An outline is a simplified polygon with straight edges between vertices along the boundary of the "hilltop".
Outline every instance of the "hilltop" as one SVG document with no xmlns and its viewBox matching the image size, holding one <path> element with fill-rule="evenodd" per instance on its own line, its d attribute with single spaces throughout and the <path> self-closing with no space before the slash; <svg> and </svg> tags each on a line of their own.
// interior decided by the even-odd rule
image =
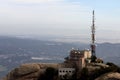
<svg viewBox="0 0 120 80">
<path fill-rule="evenodd" d="M 35 63 L 30 63 L 32 64 L 28 63 L 30 64 L 23 64 L 19 67 L 14 69 L 9 73 L 8 74 L 3 80 L 61 80 L 58 75 L 57 70 L 60 66 L 59 65 L 61 64 L 51 64 Z M 108 65 L 104 64 L 88 64 L 90 65 L 86 68 L 83 68 L 80 72 L 76 72 L 78 73 L 72 77 L 74 78 L 70 79 L 66 79 L 69 80 L 82 80 L 80 79 L 85 80 L 120 80 L 120 68 L 117 66 L 111 63 L 106 64 Z M 45 78 L 48 77 L 49 77 L 49 79 Z M 62 80 L 64 80 L 63 78 Z M 78 77 L 75 77 L 76 76 Z"/>
</svg>

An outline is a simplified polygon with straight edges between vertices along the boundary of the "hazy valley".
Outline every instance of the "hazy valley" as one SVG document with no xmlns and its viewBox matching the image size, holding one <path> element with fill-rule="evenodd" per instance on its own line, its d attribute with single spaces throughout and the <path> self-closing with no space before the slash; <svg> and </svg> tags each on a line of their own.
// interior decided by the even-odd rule
<svg viewBox="0 0 120 80">
<path fill-rule="evenodd" d="M 63 42 L 47 41 L 29 39 L 25 39 L 9 37 L 0 37 L 0 77 L 4 76 L 6 74 L 12 69 L 20 65 L 21 64 L 25 63 L 40 62 L 45 62 L 56 63 L 64 61 L 64 58 L 69 55 L 69 51 L 73 48 L 78 49 L 89 49 L 89 45 L 91 44 L 75 43 L 67 43 Z M 120 55 L 119 51 L 120 47 L 120 44 L 103 43 L 101 44 L 97 44 L 97 56 L 103 59 L 107 62 L 113 62 L 120 66 L 120 62 L 119 64 L 120 59 Z"/>
</svg>

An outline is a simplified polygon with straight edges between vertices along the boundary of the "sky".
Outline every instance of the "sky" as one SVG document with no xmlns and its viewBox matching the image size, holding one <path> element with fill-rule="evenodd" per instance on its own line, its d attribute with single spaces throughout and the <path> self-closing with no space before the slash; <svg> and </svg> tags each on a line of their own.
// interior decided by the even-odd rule
<svg viewBox="0 0 120 80">
<path fill-rule="evenodd" d="M 88 43 L 90 42 L 91 29 L 92 21 L 92 11 L 95 10 L 95 15 L 96 35 L 96 42 L 98 43 L 103 42 L 120 43 L 120 36 L 119 38 L 120 30 L 120 16 L 119 18 L 120 10 L 120 4 L 119 6 L 120 0 L 0 0 L 0 35 L 13 36 L 35 36 L 41 38 L 41 36 L 50 37 L 56 37 L 55 40 L 60 41 L 80 41 Z"/>
</svg>

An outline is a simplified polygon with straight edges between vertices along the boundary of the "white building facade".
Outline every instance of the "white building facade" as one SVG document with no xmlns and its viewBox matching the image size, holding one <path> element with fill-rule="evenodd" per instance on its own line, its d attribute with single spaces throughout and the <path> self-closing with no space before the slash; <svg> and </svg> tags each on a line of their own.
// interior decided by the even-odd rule
<svg viewBox="0 0 120 80">
<path fill-rule="evenodd" d="M 59 77 L 63 79 L 68 78 L 66 77 L 71 77 L 75 72 L 75 68 L 59 68 L 58 71 Z"/>
</svg>

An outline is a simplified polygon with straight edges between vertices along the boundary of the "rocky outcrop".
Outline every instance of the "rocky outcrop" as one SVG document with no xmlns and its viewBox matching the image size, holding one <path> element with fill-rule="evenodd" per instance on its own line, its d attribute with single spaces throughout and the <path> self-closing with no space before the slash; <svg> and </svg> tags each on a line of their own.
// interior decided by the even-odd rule
<svg viewBox="0 0 120 80">
<path fill-rule="evenodd" d="M 62 64 L 61 62 L 61 64 L 57 64 L 45 63 L 32 63 L 28 64 L 23 64 L 19 67 L 14 69 L 9 73 L 8 74 L 4 79 L 1 80 L 39 80 L 40 76 L 44 74 L 45 70 L 49 67 L 51 67 L 57 69 L 61 67 L 65 67 L 66 65 L 66 64 Z M 107 73 L 95 79 L 96 80 L 120 80 L 120 73 L 114 72 L 109 72 L 111 73 Z M 107 68 L 109 66 L 102 64 L 92 64 L 87 67 L 87 68 L 89 72 L 93 72 L 97 70 L 100 71 L 99 69 L 101 69 L 100 67 L 104 67 L 102 69 Z M 71 66 L 69 65 L 67 65 L 67 66 Z M 83 76 L 85 76 L 84 74 Z M 56 78 L 55 80 L 57 80 Z"/>
<path fill-rule="evenodd" d="M 94 80 L 120 80 L 120 73 L 114 72 L 110 72 L 112 73 L 108 73 L 101 76 Z"/>
<path fill-rule="evenodd" d="M 29 64 L 24 64 L 17 68 L 16 68 L 9 73 L 8 74 L 3 80 L 38 80 L 39 76 L 43 73 L 44 73 L 45 69 L 49 67 L 57 68 L 60 66 L 57 64 L 48 64 L 38 63 L 40 64 L 36 63 L 33 63 Z"/>
</svg>

